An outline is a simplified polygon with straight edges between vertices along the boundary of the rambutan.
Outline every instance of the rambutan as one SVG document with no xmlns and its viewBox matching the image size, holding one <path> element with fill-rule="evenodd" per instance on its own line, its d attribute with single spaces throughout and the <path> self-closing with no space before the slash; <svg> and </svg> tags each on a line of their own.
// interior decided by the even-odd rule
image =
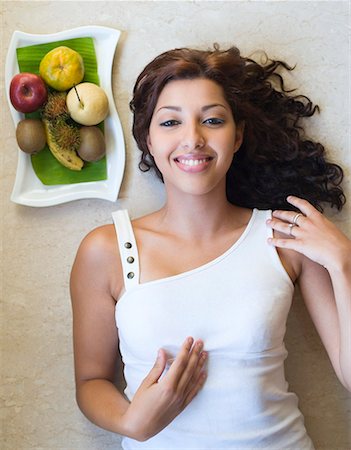
<svg viewBox="0 0 351 450">
<path fill-rule="evenodd" d="M 61 117 L 54 121 L 56 122 L 51 122 L 50 130 L 53 138 L 55 141 L 61 148 L 71 150 L 77 151 L 81 143 L 80 132 L 79 128 L 76 126 L 68 123 Z"/>
<path fill-rule="evenodd" d="M 69 113 L 66 104 L 66 96 L 67 96 L 66 92 L 49 92 L 48 99 L 43 109 L 42 114 L 43 119 L 46 119 L 50 121 L 55 120 L 60 116 L 64 119 L 69 119 Z"/>
</svg>

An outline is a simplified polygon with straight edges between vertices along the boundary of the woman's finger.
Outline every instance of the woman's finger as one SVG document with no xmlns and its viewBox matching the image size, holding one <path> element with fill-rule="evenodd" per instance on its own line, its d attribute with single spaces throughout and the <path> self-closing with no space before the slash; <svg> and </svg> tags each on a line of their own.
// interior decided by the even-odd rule
<svg viewBox="0 0 351 450">
<path fill-rule="evenodd" d="M 192 337 L 188 337 L 183 343 L 179 352 L 174 360 L 171 365 L 165 377 L 176 385 L 178 385 L 180 379 L 188 364 L 189 359 L 194 340 Z"/>
<path fill-rule="evenodd" d="M 187 397 L 189 393 L 193 390 L 194 387 L 199 381 L 200 374 L 206 372 L 205 366 L 207 359 L 207 353 L 206 351 L 202 351 L 199 356 L 198 364 L 197 365 L 188 384 L 187 385 L 184 392 L 184 396 Z"/>
<path fill-rule="evenodd" d="M 200 366 L 200 369 L 203 365 L 205 359 L 202 357 L 203 342 L 200 340 L 196 341 L 191 352 L 188 363 L 181 377 L 180 377 L 177 389 L 180 393 L 184 392 L 189 384 L 192 384 L 193 380 L 197 378 L 196 374 Z"/>
<path fill-rule="evenodd" d="M 269 238 L 268 241 L 269 244 L 275 246 L 275 247 L 284 248 L 296 251 L 302 253 L 302 245 L 300 240 L 298 239 L 294 239 L 290 237 L 290 238 L 283 239 L 285 238 Z"/>
<path fill-rule="evenodd" d="M 156 360 L 153 367 L 145 378 L 141 384 L 147 387 L 148 387 L 152 385 L 158 381 L 162 374 L 165 368 L 166 364 L 166 354 L 164 350 L 160 349 L 158 352 Z"/>
<path fill-rule="evenodd" d="M 294 223 L 297 225 L 301 226 L 307 223 L 309 219 L 315 220 L 323 216 L 313 205 L 311 205 L 308 201 L 298 197 L 290 196 L 286 200 L 300 211 L 277 210 L 273 211 L 272 216 L 278 218 L 287 222 Z"/>
<path fill-rule="evenodd" d="M 289 203 L 299 209 L 304 215 L 304 216 L 309 217 L 316 215 L 320 215 L 321 213 L 310 203 L 306 200 L 299 197 L 293 196 L 288 196 L 287 199 L 288 203 Z"/>
<path fill-rule="evenodd" d="M 297 226 L 302 226 L 306 223 L 307 217 L 301 212 L 288 211 L 280 210 L 274 210 L 272 214 L 272 218 L 279 219 L 285 222 L 290 223 Z"/>
<path fill-rule="evenodd" d="M 183 406 L 184 408 L 189 404 L 202 388 L 203 387 L 207 377 L 207 373 L 203 370 L 198 374 L 197 380 L 192 387 L 186 395 L 184 399 Z"/>
<path fill-rule="evenodd" d="M 266 223 L 274 230 L 283 233 L 291 238 L 295 238 L 300 236 L 301 234 L 301 230 L 298 224 L 293 222 L 287 222 L 274 218 L 273 219 L 269 219 Z"/>
</svg>

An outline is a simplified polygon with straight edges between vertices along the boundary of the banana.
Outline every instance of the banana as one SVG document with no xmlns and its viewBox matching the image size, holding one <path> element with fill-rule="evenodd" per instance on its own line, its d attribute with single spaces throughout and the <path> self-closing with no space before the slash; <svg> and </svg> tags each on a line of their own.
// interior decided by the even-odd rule
<svg viewBox="0 0 351 450">
<path fill-rule="evenodd" d="M 83 160 L 80 158 L 74 150 L 60 146 L 54 136 L 52 127 L 52 123 L 47 119 L 43 119 L 47 140 L 48 145 L 50 150 L 53 155 L 62 165 L 71 170 L 76 171 L 80 171 L 84 164 Z"/>
</svg>

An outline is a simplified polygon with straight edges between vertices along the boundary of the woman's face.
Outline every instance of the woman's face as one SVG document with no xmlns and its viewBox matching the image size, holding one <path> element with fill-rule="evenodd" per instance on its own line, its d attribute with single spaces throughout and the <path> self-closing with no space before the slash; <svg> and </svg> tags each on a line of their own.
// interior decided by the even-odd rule
<svg viewBox="0 0 351 450">
<path fill-rule="evenodd" d="M 233 158 L 234 153 L 238 150 L 241 144 L 243 135 L 242 127 L 235 124 L 231 109 L 224 96 L 222 88 L 213 81 L 202 78 L 189 80 L 177 80 L 169 82 L 162 91 L 158 99 L 149 128 L 148 146 L 157 166 L 161 172 L 167 189 L 176 189 L 186 193 L 196 195 L 205 194 L 216 188 L 225 189 L 225 177 Z"/>
</svg>

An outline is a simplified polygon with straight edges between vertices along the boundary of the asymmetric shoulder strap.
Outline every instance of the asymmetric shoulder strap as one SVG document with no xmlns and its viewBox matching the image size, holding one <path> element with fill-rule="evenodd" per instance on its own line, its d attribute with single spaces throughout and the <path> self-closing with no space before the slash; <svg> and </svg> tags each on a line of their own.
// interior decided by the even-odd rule
<svg viewBox="0 0 351 450">
<path fill-rule="evenodd" d="M 139 284 L 139 262 L 137 246 L 129 215 L 127 210 L 119 210 L 112 213 L 112 215 L 117 235 L 119 248 L 123 271 L 124 282 L 125 290 L 127 290 L 132 287 Z"/>
</svg>

